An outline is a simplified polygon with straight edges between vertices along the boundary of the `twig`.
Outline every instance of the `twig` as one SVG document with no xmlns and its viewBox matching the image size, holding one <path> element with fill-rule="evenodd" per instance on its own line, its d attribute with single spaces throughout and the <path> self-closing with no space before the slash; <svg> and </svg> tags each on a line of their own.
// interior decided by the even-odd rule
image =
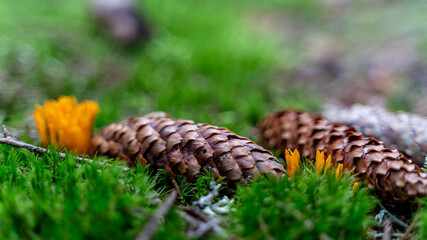
<svg viewBox="0 0 427 240">
<path fill-rule="evenodd" d="M 170 189 L 166 191 L 155 198 L 160 198 L 167 194 L 168 194 L 172 191 L 176 190 L 177 189 L 174 188 Z"/>
<path fill-rule="evenodd" d="M 418 207 L 416 215 L 408 229 L 405 232 L 404 237 L 403 235 L 402 239 L 409 239 L 407 238 L 411 235 L 410 234 L 416 225 L 416 223 L 417 223 L 419 219 L 420 213 L 422 207 L 420 202 L 418 202 Z"/>
<path fill-rule="evenodd" d="M 207 222 L 211 220 L 211 218 L 200 210 L 200 209 L 193 206 L 177 206 L 182 210 L 188 212 L 189 214 L 194 216 L 200 219 L 204 222 Z"/>
<path fill-rule="evenodd" d="M 2 125 L 2 128 L 4 135 L 5 138 L 12 137 L 10 133 L 8 131 L 5 125 Z"/>
<path fill-rule="evenodd" d="M 384 235 L 382 236 L 382 240 L 391 240 L 392 238 L 392 224 L 391 220 L 386 216 L 388 215 L 384 215 L 383 225 L 384 227 Z"/>
<path fill-rule="evenodd" d="M 400 220 L 392 214 L 380 203 L 379 204 L 380 208 L 383 210 L 385 214 L 389 217 L 391 221 L 396 223 L 401 226 L 405 228 L 409 228 L 409 225 L 408 225 Z"/>
<path fill-rule="evenodd" d="M 391 234 L 391 237 L 394 238 L 400 238 L 404 236 L 404 234 L 402 233 L 395 233 Z M 374 239 L 376 239 L 384 236 L 384 233 L 378 233 L 374 235 Z M 411 237 L 412 235 L 413 234 L 409 234 L 408 237 Z"/>
<path fill-rule="evenodd" d="M 204 224 L 204 222 L 189 214 L 183 211 L 178 211 L 178 214 L 189 223 L 189 226 L 187 230 L 187 236 L 193 238 L 194 238 L 195 234 L 195 233 L 200 227 L 200 226 Z"/>
<path fill-rule="evenodd" d="M 172 182 L 178 194 L 182 199 L 183 197 L 183 195 L 179 185 L 177 184 L 176 180 L 172 180 Z"/>
<path fill-rule="evenodd" d="M 203 222 L 200 220 L 183 211 L 178 211 L 178 214 L 182 217 L 189 222 L 191 228 L 197 229 Z"/>
<path fill-rule="evenodd" d="M 184 210 L 179 212 L 179 213 L 190 225 L 187 233 L 189 237 L 195 238 L 199 238 L 203 236 L 207 233 L 211 231 L 217 234 L 221 234 L 223 232 L 220 224 L 222 224 L 221 219 L 213 219 L 204 213 L 196 206 L 178 206 L 179 209 Z"/>
<path fill-rule="evenodd" d="M 136 239 L 137 240 L 149 240 L 155 232 L 159 224 L 160 220 L 169 210 L 172 206 L 177 197 L 177 193 L 176 191 L 172 191 L 171 193 L 165 201 L 162 206 L 160 206 L 158 210 L 154 213 L 152 217 L 149 221 L 145 226 L 143 230 L 139 233 Z"/>
<path fill-rule="evenodd" d="M 217 228 L 218 226 L 217 220 L 214 219 L 206 223 L 204 223 L 194 232 L 194 236 L 195 238 L 199 238 L 203 236 L 208 232 Z"/>
<path fill-rule="evenodd" d="M 26 143 L 11 136 L 7 129 L 5 125 L 2 126 L 4 134 L 4 137 L 0 137 L 0 144 L 4 144 L 18 148 L 23 148 L 28 150 L 33 153 L 42 154 L 48 154 L 49 152 L 50 151 L 45 148 L 40 147 L 30 144 Z M 93 163 L 94 161 L 91 159 L 79 157 L 75 157 L 79 164 L 80 163 L 84 162 L 89 163 Z M 66 158 L 66 154 L 61 152 L 59 155 L 60 158 L 64 159 Z M 111 165 L 104 162 L 95 162 L 97 163 L 101 165 L 104 165 L 109 166 Z M 126 171 L 130 170 L 128 169 L 130 168 L 117 166 L 121 168 L 125 171 Z"/>
<path fill-rule="evenodd" d="M 187 235 L 193 238 L 199 238 L 210 232 L 214 233 L 225 238 L 226 236 L 222 226 L 227 226 L 226 222 L 213 211 L 214 206 L 221 208 L 227 202 L 222 202 L 217 206 L 212 203 L 214 199 L 218 194 L 218 191 L 221 185 L 215 183 L 215 181 L 210 181 L 210 192 L 206 196 L 202 196 L 199 200 L 194 202 L 189 206 L 178 206 L 179 209 L 183 210 L 182 214 L 189 224 L 190 225 L 187 232 Z"/>
</svg>

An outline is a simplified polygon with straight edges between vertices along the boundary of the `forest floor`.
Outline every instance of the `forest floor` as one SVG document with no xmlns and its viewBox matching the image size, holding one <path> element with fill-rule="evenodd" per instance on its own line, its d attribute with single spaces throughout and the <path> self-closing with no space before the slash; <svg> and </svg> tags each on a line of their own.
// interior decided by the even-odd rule
<svg viewBox="0 0 427 240">
<path fill-rule="evenodd" d="M 152 32 L 151 39 L 140 46 L 122 47 L 97 29 L 87 0 L 41 1 L 28 0 L 18 6 L 14 0 L 2 0 L 0 6 L 0 123 L 6 124 L 11 134 L 35 145 L 41 145 L 32 114 L 36 105 L 63 95 L 74 95 L 79 101 L 90 99 L 97 101 L 101 110 L 95 122 L 95 133 L 109 124 L 134 116 L 139 116 L 155 111 L 163 111 L 176 118 L 182 118 L 226 127 L 241 135 L 248 136 L 255 140 L 254 127 L 269 112 L 283 107 L 318 112 L 327 103 L 346 105 L 361 103 L 384 106 L 390 109 L 427 114 L 427 28 L 425 28 L 427 4 L 424 0 L 401 1 L 389 0 L 331 0 L 243 1 L 149 0 L 137 3 L 136 9 L 142 12 Z M 173 188 L 168 182 L 163 189 L 154 180 L 168 181 L 161 173 L 149 175 L 147 169 L 137 168 L 134 175 L 94 164 L 84 166 L 76 171 L 74 159 L 68 156 L 64 162 L 55 153 L 47 156 L 38 156 L 0 145 L 0 201 L 0 219 L 7 219 L 0 231 L 1 236 L 16 238 L 57 238 L 108 237 L 121 236 L 123 230 L 127 239 L 133 238 L 158 205 L 152 198 Z M 362 191 L 350 201 L 364 210 L 359 215 L 361 229 L 374 220 L 364 214 L 375 202 Z M 187 186 L 187 200 L 181 199 L 180 203 L 187 204 L 209 192 L 209 176 L 201 180 L 200 186 Z M 167 236 L 169 227 L 176 238 L 181 239 L 180 218 L 173 211 L 159 233 L 158 239 Z M 301 187 L 316 187 L 306 179 L 325 183 L 328 179 L 313 174 L 308 177 L 301 176 Z M 262 183 L 252 192 L 243 190 L 236 200 L 253 198 L 263 204 L 254 192 L 263 190 Z M 265 237 L 269 237 L 261 219 L 254 218 L 252 223 L 259 227 Z M 352 210 L 345 203 L 336 203 L 338 210 L 350 214 Z M 347 197 L 351 195 L 352 179 L 346 179 Z M 292 196 L 272 195 L 295 200 L 299 196 L 294 187 Z M 295 209 L 295 218 L 305 206 L 286 206 Z M 281 218 L 281 211 L 264 213 L 267 220 L 270 214 Z M 107 232 L 102 224 L 117 225 Z M 290 187 L 289 183 L 279 183 L 276 187 Z M 296 229 L 293 236 L 300 236 L 302 229 Z M 346 224 L 338 218 L 331 222 Z M 278 198 L 276 209 L 283 207 Z M 327 184 L 336 184 L 333 176 Z M 325 187 L 325 196 L 332 193 Z M 249 216 L 240 215 L 244 222 Z M 39 219 L 48 219 L 39 224 Z"/>
<path fill-rule="evenodd" d="M 357 103 L 376 105 L 396 110 L 411 111 L 425 115 L 427 111 L 424 103 L 427 89 L 427 79 L 426 42 L 427 30 L 423 25 L 426 19 L 424 12 L 427 8 L 427 4 L 421 1 L 410 1 L 405 3 L 398 1 L 363 1 L 339 0 L 335 1 L 320 1 L 315 8 L 309 8 L 304 11 L 283 12 L 279 10 L 273 11 L 257 12 L 255 23 L 260 27 L 261 31 L 279 33 L 283 34 L 285 41 L 283 46 L 298 50 L 298 64 L 279 76 L 287 85 L 299 84 L 321 95 L 326 102 L 348 106 Z"/>
</svg>

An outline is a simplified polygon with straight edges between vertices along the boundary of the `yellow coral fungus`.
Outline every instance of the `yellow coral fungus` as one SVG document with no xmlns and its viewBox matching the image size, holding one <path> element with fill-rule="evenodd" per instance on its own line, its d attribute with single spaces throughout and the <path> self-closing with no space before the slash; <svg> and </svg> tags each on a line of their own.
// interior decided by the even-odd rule
<svg viewBox="0 0 427 240">
<path fill-rule="evenodd" d="M 324 152 L 319 152 L 321 151 L 317 150 L 316 155 L 316 167 L 317 173 L 319 173 L 323 167 L 323 173 L 325 173 L 329 168 L 331 164 L 331 156 L 328 156 L 325 162 L 325 159 Z"/>
<path fill-rule="evenodd" d="M 335 169 L 336 177 L 337 179 L 340 175 L 341 173 L 342 175 L 343 168 L 343 164 L 339 163 L 337 166 L 336 171 Z"/>
<path fill-rule="evenodd" d="M 359 183 L 357 180 L 353 185 L 352 189 L 353 191 L 358 187 Z"/>
<path fill-rule="evenodd" d="M 285 158 L 287 166 L 287 171 L 290 178 L 291 176 L 291 179 L 299 167 L 300 156 L 298 151 L 296 148 L 293 153 L 290 149 L 286 149 L 285 152 Z M 316 173 L 320 173 L 323 168 L 323 173 L 324 175 L 329 168 L 330 170 L 331 162 L 331 156 L 329 155 L 325 162 L 325 157 L 324 152 L 318 151 L 317 149 L 316 156 Z M 338 180 L 343 171 L 343 164 L 339 163 L 338 163 L 335 169 L 335 176 Z M 359 183 L 357 180 L 352 187 L 353 191 L 358 187 Z"/>
<path fill-rule="evenodd" d="M 300 155 L 297 149 L 293 150 L 295 151 L 293 153 L 290 149 L 286 149 L 285 154 L 285 158 L 287 166 L 287 170 L 289 177 L 292 177 L 297 169 L 299 168 L 299 165 Z"/>
<path fill-rule="evenodd" d="M 64 146 L 69 150 L 74 150 L 81 154 L 85 154 L 89 150 L 93 127 L 94 120 L 99 111 L 99 107 L 97 103 L 93 101 L 85 101 L 79 104 L 75 97 L 62 96 L 57 100 L 49 100 L 44 102 L 44 106 L 37 105 L 33 114 L 43 145 L 46 146 L 50 143 L 58 147 L 60 146 Z"/>
</svg>

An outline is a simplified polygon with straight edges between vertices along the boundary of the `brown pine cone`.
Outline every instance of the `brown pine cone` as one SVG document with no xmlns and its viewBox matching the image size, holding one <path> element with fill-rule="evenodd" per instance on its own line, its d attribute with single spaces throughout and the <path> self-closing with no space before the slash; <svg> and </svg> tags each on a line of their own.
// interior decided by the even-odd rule
<svg viewBox="0 0 427 240">
<path fill-rule="evenodd" d="M 381 142 L 373 138 L 364 137 L 361 133 L 350 127 L 337 123 L 332 123 L 320 116 L 316 116 L 300 112 L 283 110 L 271 114 L 263 121 L 259 125 L 261 143 L 276 150 L 283 156 L 287 148 L 294 149 L 298 149 L 302 155 L 311 159 L 315 159 L 316 150 L 324 151 L 327 154 L 332 156 L 332 161 L 342 163 L 347 171 L 354 168 L 354 172 L 360 178 L 365 180 L 369 186 L 374 187 L 375 196 L 394 203 L 402 203 L 413 200 L 417 197 L 423 197 L 427 196 L 427 174 L 420 171 L 419 167 L 411 162 L 396 150 L 392 150 L 384 147 Z"/>
<path fill-rule="evenodd" d="M 374 137 L 384 142 L 384 145 L 391 148 L 396 148 L 420 167 L 424 166 L 425 159 L 427 152 L 427 118 L 415 114 L 411 114 L 403 112 L 390 112 L 382 108 L 360 105 L 355 105 L 349 108 L 342 108 L 335 106 L 328 106 L 323 112 L 326 117 L 331 121 L 339 122 L 349 126 L 354 126 L 357 130 L 361 131 L 364 135 Z"/>
<path fill-rule="evenodd" d="M 132 165 L 138 162 L 152 166 L 157 169 L 166 169 L 170 177 L 174 178 L 178 174 L 185 175 L 188 181 L 194 180 L 196 175 L 204 169 L 210 169 L 216 178 L 225 177 L 226 181 L 243 183 L 259 174 L 272 174 L 278 176 L 284 175 L 285 169 L 270 152 L 252 142 L 247 138 L 239 136 L 227 129 L 205 124 L 196 124 L 192 121 L 186 120 L 175 120 L 168 117 L 156 115 L 149 115 L 139 118 L 131 118 L 120 123 L 110 125 L 92 139 L 91 154 L 107 155 L 112 158 L 122 158 Z"/>
</svg>

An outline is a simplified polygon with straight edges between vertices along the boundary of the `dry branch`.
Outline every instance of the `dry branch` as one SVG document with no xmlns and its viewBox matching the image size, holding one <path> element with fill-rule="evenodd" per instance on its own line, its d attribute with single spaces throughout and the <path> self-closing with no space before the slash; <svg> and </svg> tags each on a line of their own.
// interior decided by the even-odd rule
<svg viewBox="0 0 427 240">
<path fill-rule="evenodd" d="M 199 238 L 210 232 L 212 232 L 218 235 L 225 237 L 223 227 L 228 227 L 228 224 L 218 215 L 224 213 L 217 213 L 214 208 L 217 203 L 213 204 L 212 203 L 214 199 L 218 194 L 218 191 L 221 185 L 217 185 L 214 181 L 211 181 L 210 186 L 211 190 L 206 196 L 202 196 L 199 200 L 194 202 L 189 206 L 179 206 L 180 212 L 179 211 L 180 216 L 184 218 L 189 224 L 187 235 L 193 238 Z"/>
<path fill-rule="evenodd" d="M 391 220 L 386 216 L 388 215 L 384 215 L 383 225 L 384 227 L 384 235 L 382 236 L 382 240 L 391 240 L 392 238 L 392 224 Z"/>
<path fill-rule="evenodd" d="M 155 232 L 157 230 L 159 223 L 161 219 L 169 210 L 172 206 L 177 197 L 177 191 L 172 191 L 168 197 L 165 201 L 163 205 L 159 207 L 159 209 L 155 212 L 150 220 L 145 226 L 143 230 L 139 233 L 136 239 L 139 240 L 149 240 Z"/>
<path fill-rule="evenodd" d="M 5 138 L 12 137 L 10 133 L 8 131 L 5 125 L 2 125 L 2 129 L 4 133 L 4 136 Z"/>
<path fill-rule="evenodd" d="M 50 151 L 45 148 L 39 147 L 22 141 L 17 139 L 10 134 L 7 129 L 5 125 L 2 126 L 3 132 L 3 137 L 0 137 L 0 144 L 5 144 L 13 147 L 26 149 L 33 153 L 40 154 L 48 154 L 49 152 Z M 83 162 L 87 163 L 91 163 L 95 162 L 91 159 L 80 157 L 75 157 L 79 164 Z M 61 152 L 59 155 L 60 158 L 64 159 L 66 158 L 66 154 Z M 96 162 L 99 164 L 104 166 L 108 166 L 111 165 L 104 162 Z M 126 167 L 119 167 L 126 171 L 130 169 Z"/>
</svg>

